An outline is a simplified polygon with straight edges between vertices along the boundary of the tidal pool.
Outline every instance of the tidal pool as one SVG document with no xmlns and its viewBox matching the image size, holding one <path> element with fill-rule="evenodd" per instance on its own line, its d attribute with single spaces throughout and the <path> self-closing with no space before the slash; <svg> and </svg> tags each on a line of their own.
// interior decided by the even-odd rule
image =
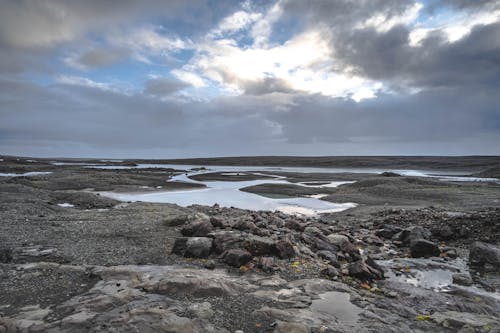
<svg viewBox="0 0 500 333">
<path fill-rule="evenodd" d="M 333 316 L 338 319 L 341 323 L 351 325 L 357 324 L 356 323 L 362 310 L 362 309 L 356 306 L 350 302 L 350 296 L 347 292 L 342 292 L 332 291 L 319 295 L 321 299 L 313 300 L 311 306 L 311 310 L 317 312 Z"/>
</svg>

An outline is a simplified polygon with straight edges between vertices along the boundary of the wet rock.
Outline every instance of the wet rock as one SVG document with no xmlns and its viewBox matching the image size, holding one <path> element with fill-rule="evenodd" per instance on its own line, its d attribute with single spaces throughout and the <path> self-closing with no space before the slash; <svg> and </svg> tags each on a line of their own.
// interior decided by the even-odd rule
<svg viewBox="0 0 500 333">
<path fill-rule="evenodd" d="M 189 223 L 189 224 L 182 228 L 181 232 L 183 236 L 193 237 L 202 237 L 206 236 L 211 232 L 212 232 L 214 228 L 208 219 L 199 219 L 194 221 Z"/>
<path fill-rule="evenodd" d="M 269 238 L 252 235 L 245 240 L 244 244 L 244 248 L 252 254 L 253 256 L 272 255 L 275 253 L 275 249 L 274 242 Z"/>
<path fill-rule="evenodd" d="M 252 256 L 251 253 L 245 250 L 239 249 L 231 249 L 227 251 L 226 251 L 223 256 L 223 261 L 227 264 L 234 267 L 239 267 L 246 264 L 252 260 Z"/>
<path fill-rule="evenodd" d="M 348 264 L 347 268 L 350 276 L 364 280 L 379 280 L 384 278 L 384 273 L 381 267 L 368 257 L 366 260 L 360 260 L 356 262 Z"/>
<path fill-rule="evenodd" d="M 289 229 L 301 232 L 303 232 L 306 226 L 302 223 L 297 220 L 293 219 L 290 219 L 292 220 L 288 220 L 285 224 L 285 227 Z"/>
<path fill-rule="evenodd" d="M 9 263 L 12 261 L 13 257 L 13 253 L 11 249 L 7 248 L 3 248 L 1 249 L 0 250 L 0 263 Z"/>
<path fill-rule="evenodd" d="M 478 332 L 474 329 L 483 328 L 490 328 L 485 331 L 491 331 L 491 328 L 500 326 L 500 321 L 496 318 L 486 315 L 469 313 L 467 312 L 447 311 L 445 312 L 441 312 L 435 313 L 431 316 L 433 320 L 438 324 L 442 326 L 450 329 L 457 330 L 467 327 L 468 328 L 473 328 L 472 332 Z"/>
<path fill-rule="evenodd" d="M 500 247 L 487 243 L 476 241 L 471 245 L 470 250 L 469 259 L 470 263 L 474 266 L 481 266 L 485 267 L 490 266 L 491 269 L 500 270 Z"/>
<path fill-rule="evenodd" d="M 278 321 L 273 331 L 275 333 L 310 333 L 311 331 L 309 327 L 304 324 L 300 323 L 295 323 Z"/>
<path fill-rule="evenodd" d="M 469 274 L 461 273 L 455 273 L 457 274 L 453 274 L 452 279 L 453 279 L 453 283 L 460 285 L 467 286 L 471 286 L 473 283 L 473 281 L 470 275 Z"/>
<path fill-rule="evenodd" d="M 430 241 L 428 241 L 424 239 L 414 239 L 416 240 L 412 240 L 410 244 L 410 248 L 411 256 L 415 258 L 424 257 L 440 256 L 440 251 L 438 246 L 434 243 Z"/>
<path fill-rule="evenodd" d="M 279 241 L 275 243 L 275 248 L 277 256 L 281 259 L 289 259 L 295 257 L 296 255 L 293 245 L 290 240 L 285 239 L 287 240 L 279 240 Z"/>
</svg>

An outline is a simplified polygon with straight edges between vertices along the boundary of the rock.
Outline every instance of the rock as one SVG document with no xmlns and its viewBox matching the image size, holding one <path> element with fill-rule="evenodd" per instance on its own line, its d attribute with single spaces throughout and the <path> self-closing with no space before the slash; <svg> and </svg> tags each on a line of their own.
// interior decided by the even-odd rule
<svg viewBox="0 0 500 333">
<path fill-rule="evenodd" d="M 309 327 L 304 324 L 300 323 L 285 322 L 279 321 L 278 321 L 273 331 L 275 333 L 310 333 L 311 331 Z"/>
<path fill-rule="evenodd" d="M 441 240 L 449 240 L 453 238 L 455 234 L 454 230 L 448 225 L 444 225 L 440 227 L 433 230 L 432 232 L 433 236 L 434 236 Z"/>
<path fill-rule="evenodd" d="M 334 266 L 338 268 L 340 267 L 340 265 L 338 261 L 337 255 L 329 251 L 318 251 L 317 254 L 319 257 L 323 259 L 328 261 L 330 265 Z"/>
<path fill-rule="evenodd" d="M 274 244 L 277 255 L 280 259 L 289 259 L 295 257 L 296 255 L 293 245 L 290 241 L 290 240 L 285 239 L 287 240 L 280 240 Z"/>
<path fill-rule="evenodd" d="M 214 228 L 208 219 L 200 219 L 189 223 L 189 224 L 182 228 L 181 232 L 183 236 L 193 237 L 203 237 L 207 236 L 210 232 L 212 232 Z"/>
<path fill-rule="evenodd" d="M 270 273 L 274 271 L 275 269 L 275 259 L 272 257 L 261 257 L 258 262 L 258 266 L 263 272 Z"/>
<path fill-rule="evenodd" d="M 349 275 L 360 279 L 367 280 L 379 280 L 384 278 L 384 273 L 381 267 L 368 257 L 366 260 L 360 260 L 356 262 L 348 264 L 347 268 Z"/>
<path fill-rule="evenodd" d="M 183 256 L 187 257 L 202 258 L 206 258 L 209 256 L 212 245 L 212 239 L 204 237 L 180 237 L 175 240 L 173 248 L 172 253 Z"/>
<path fill-rule="evenodd" d="M 453 274 L 452 279 L 453 279 L 453 283 L 460 285 L 467 286 L 471 286 L 473 283 L 473 281 L 470 275 L 469 274 L 461 273 L 455 273 L 457 274 Z"/>
<path fill-rule="evenodd" d="M 182 256 L 184 256 L 186 250 L 186 246 L 188 238 L 189 237 L 178 237 L 180 238 L 176 238 L 172 249 L 171 252 L 172 254 L 176 254 Z"/>
<path fill-rule="evenodd" d="M 225 228 L 230 226 L 230 222 L 226 219 L 222 217 L 218 216 L 214 216 L 210 217 L 210 222 L 214 228 Z"/>
<path fill-rule="evenodd" d="M 233 229 L 252 232 L 259 228 L 253 222 L 246 220 L 239 220 L 233 227 Z"/>
<path fill-rule="evenodd" d="M 244 248 L 250 252 L 253 256 L 272 255 L 275 253 L 275 249 L 274 242 L 268 238 L 253 235 L 249 237 L 244 241 Z"/>
<path fill-rule="evenodd" d="M 351 256 L 355 258 L 359 258 L 359 250 L 355 245 L 351 243 L 348 237 L 344 235 L 335 234 L 331 234 L 327 236 L 327 239 L 341 250 L 347 253 Z"/>
<path fill-rule="evenodd" d="M 209 256 L 212 246 L 212 242 L 213 242 L 211 238 L 201 237 L 192 237 L 188 239 L 186 245 L 186 251 L 184 255 L 189 257 L 200 258 L 206 258 Z"/>
<path fill-rule="evenodd" d="M 500 321 L 496 318 L 487 315 L 477 314 L 465 312 L 449 311 L 443 312 L 436 312 L 431 316 L 433 321 L 442 326 L 457 331 L 464 327 L 476 328 L 476 329 L 488 327 L 492 328 L 499 327 Z M 473 332 L 477 332 L 477 330 L 473 330 Z"/>
<path fill-rule="evenodd" d="M 472 244 L 470 248 L 469 259 L 471 265 L 476 266 L 481 266 L 485 267 L 489 265 L 496 270 L 500 270 L 500 247 L 492 244 L 477 241 Z"/>
<path fill-rule="evenodd" d="M 393 236 L 397 238 L 397 240 L 401 241 L 404 246 L 408 246 L 411 242 L 412 240 L 421 239 L 427 240 L 431 236 L 431 232 L 427 229 L 420 226 L 415 226 L 403 230 L 399 233 Z"/>
<path fill-rule="evenodd" d="M 400 174 L 388 171 L 384 172 L 383 171 L 380 175 L 383 177 L 398 177 L 402 176 Z"/>
<path fill-rule="evenodd" d="M 167 226 L 179 226 L 184 224 L 188 222 L 189 220 L 189 216 L 187 215 L 182 215 L 178 216 L 170 217 L 166 219 L 165 219 L 163 223 Z"/>
<path fill-rule="evenodd" d="M 388 225 L 383 228 L 376 231 L 375 234 L 376 236 L 381 237 L 386 239 L 390 239 L 396 234 L 400 232 L 401 232 L 402 229 L 400 227 L 389 225 Z"/>
<path fill-rule="evenodd" d="M 305 232 L 301 236 L 301 238 L 309 247 L 313 252 L 324 251 L 329 251 L 335 254 L 339 249 L 339 247 L 329 241 L 328 238 L 321 233 L 312 234 Z M 309 226 L 305 229 L 310 228 Z"/>
<path fill-rule="evenodd" d="M 412 240 L 410 244 L 410 248 L 411 256 L 415 258 L 424 257 L 440 256 L 440 251 L 438 246 L 434 243 L 430 241 L 428 241 L 424 239 L 414 239 L 416 240 Z"/>
<path fill-rule="evenodd" d="M 229 249 L 241 248 L 243 243 L 243 237 L 241 233 L 236 231 L 219 231 L 212 234 L 213 238 L 214 238 L 213 243 L 214 251 L 219 254 L 223 253 Z"/>
<path fill-rule="evenodd" d="M 0 263 L 9 263 L 12 261 L 13 257 L 13 253 L 11 249 L 7 248 L 3 248 L 1 249 L 0 250 Z"/>
<path fill-rule="evenodd" d="M 340 248 L 343 244 L 349 242 L 349 238 L 347 236 L 338 234 L 331 234 L 327 236 L 328 239 L 331 243 L 336 245 Z"/>
<path fill-rule="evenodd" d="M 322 234 L 321 230 L 318 228 L 313 226 L 309 226 L 305 228 L 303 232 L 306 234 L 315 235 Z"/>
<path fill-rule="evenodd" d="M 251 253 L 245 250 L 239 249 L 231 249 L 227 251 L 226 251 L 223 256 L 223 261 L 227 264 L 234 267 L 239 267 L 246 264 L 253 259 Z"/>
<path fill-rule="evenodd" d="M 327 267 L 320 271 L 320 274 L 324 277 L 328 279 L 334 279 L 341 274 L 339 272 L 334 266 L 328 265 Z"/>
<path fill-rule="evenodd" d="M 298 221 L 299 220 L 292 219 L 290 220 L 289 220 L 285 223 L 285 227 L 289 229 L 301 232 L 303 232 L 306 226 Z"/>
</svg>

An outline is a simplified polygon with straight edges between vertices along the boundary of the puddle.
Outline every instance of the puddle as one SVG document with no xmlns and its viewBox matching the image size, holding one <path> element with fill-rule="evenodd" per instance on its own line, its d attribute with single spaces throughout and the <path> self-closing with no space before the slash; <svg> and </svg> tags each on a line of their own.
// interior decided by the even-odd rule
<svg viewBox="0 0 500 333">
<path fill-rule="evenodd" d="M 318 295 L 321 299 L 313 300 L 310 307 L 313 312 L 317 312 L 333 316 L 343 323 L 350 325 L 355 325 L 359 318 L 359 315 L 363 310 L 350 302 L 350 297 L 349 293 L 333 291 Z"/>
<path fill-rule="evenodd" d="M 45 175 L 53 173 L 51 172 L 28 172 L 24 173 L 0 173 L 0 177 L 21 177 L 30 176 Z"/>
<path fill-rule="evenodd" d="M 410 285 L 414 287 L 433 290 L 437 292 L 452 292 L 456 290 L 463 290 L 473 294 L 490 297 L 500 302 L 500 293 L 496 292 L 490 292 L 476 286 L 466 286 L 458 285 L 453 283 L 453 274 L 460 273 L 470 274 L 469 269 L 466 262 L 460 258 L 446 262 L 441 260 L 410 258 L 400 258 L 398 259 L 377 261 L 381 266 L 385 268 L 385 275 L 387 280 Z"/>
<path fill-rule="evenodd" d="M 59 207 L 72 208 L 75 206 L 73 204 L 67 203 L 59 203 L 57 204 Z"/>
</svg>

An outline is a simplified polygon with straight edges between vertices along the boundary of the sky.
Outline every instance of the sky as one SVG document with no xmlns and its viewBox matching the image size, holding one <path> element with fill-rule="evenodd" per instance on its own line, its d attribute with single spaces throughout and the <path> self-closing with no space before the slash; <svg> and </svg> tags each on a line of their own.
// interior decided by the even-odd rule
<svg viewBox="0 0 500 333">
<path fill-rule="evenodd" d="M 188 157 L 271 155 L 500 155 L 500 2 L 495 0 L 245 0 L 172 0 L 168 1 L 102 0 L 0 0 L 0 154 L 47 157 L 173 158 Z"/>
</svg>

